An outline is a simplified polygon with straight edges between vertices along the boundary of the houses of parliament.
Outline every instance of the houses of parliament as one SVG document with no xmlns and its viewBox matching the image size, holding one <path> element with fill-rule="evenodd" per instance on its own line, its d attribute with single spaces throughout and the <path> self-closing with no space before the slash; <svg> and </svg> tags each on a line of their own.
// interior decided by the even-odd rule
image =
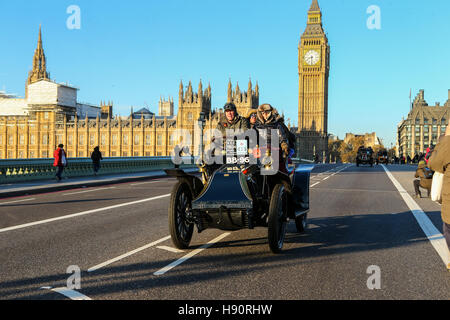
<svg viewBox="0 0 450 320">
<path fill-rule="evenodd" d="M 173 98 L 159 100 L 157 115 L 145 108 L 135 111 L 131 110 L 128 117 L 113 116 L 113 102 L 101 102 L 99 106 L 80 103 L 77 99 L 77 93 L 79 89 L 70 85 L 53 81 L 47 71 L 47 61 L 44 51 L 41 27 L 39 29 L 38 40 L 33 59 L 33 65 L 25 84 L 25 98 L 19 98 L 0 91 L 0 159 L 48 158 L 53 156 L 53 152 L 57 145 L 64 144 L 68 157 L 89 157 L 94 147 L 99 146 L 104 157 L 119 157 L 168 156 L 172 154 L 175 146 L 179 144 L 180 130 L 187 131 L 193 138 L 196 124 L 201 112 L 205 115 L 205 130 L 214 129 L 219 121 L 224 115 L 222 109 L 211 109 L 211 86 L 204 88 L 200 79 L 196 92 L 190 80 L 186 88 L 181 80 L 179 83 L 178 111 L 175 115 Z M 307 27 L 301 38 L 298 50 L 299 85 L 298 128 L 294 128 L 297 135 L 297 156 L 312 159 L 313 153 L 321 155 L 327 153 L 328 139 L 327 129 L 329 52 L 329 45 L 322 27 L 322 16 L 317 0 L 313 0 L 308 13 Z M 246 90 L 241 90 L 238 83 L 234 89 L 230 79 L 227 90 L 227 102 L 233 102 L 236 106 L 239 114 L 245 116 L 249 110 L 257 108 L 260 103 L 260 88 L 249 80 Z M 194 140 L 190 141 L 190 150 L 194 150 Z"/>
</svg>

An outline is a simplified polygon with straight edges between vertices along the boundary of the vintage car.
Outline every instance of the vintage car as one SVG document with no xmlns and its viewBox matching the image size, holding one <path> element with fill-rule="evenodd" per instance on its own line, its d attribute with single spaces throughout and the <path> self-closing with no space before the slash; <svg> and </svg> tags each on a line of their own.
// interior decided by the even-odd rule
<svg viewBox="0 0 450 320">
<path fill-rule="evenodd" d="M 258 152 L 266 155 L 264 157 L 256 156 L 256 163 L 250 164 L 249 153 L 242 157 L 242 141 L 236 141 L 236 145 L 240 145 L 241 151 L 241 156 L 230 155 L 228 148 L 226 159 L 223 165 L 218 165 L 213 172 L 208 171 L 203 163 L 199 167 L 202 177 L 194 174 L 189 174 L 180 169 L 169 169 L 165 170 L 168 175 L 176 177 L 178 181 L 172 191 L 168 213 L 169 227 L 173 244 L 180 249 L 188 249 L 195 225 L 199 233 L 208 228 L 227 230 L 251 229 L 261 226 L 268 228 L 268 239 L 270 250 L 274 253 L 281 252 L 289 219 L 295 220 L 296 227 L 298 232 L 303 232 L 306 227 L 307 214 L 309 210 L 309 189 L 310 175 L 313 165 L 295 165 L 289 173 L 278 171 L 273 174 L 262 174 L 272 164 L 269 150 Z"/>
<path fill-rule="evenodd" d="M 385 164 L 388 165 L 389 163 L 389 159 L 388 152 L 385 150 L 381 150 L 377 153 L 376 162 L 377 165 L 381 163 L 381 164 Z"/>
<path fill-rule="evenodd" d="M 372 168 L 374 163 L 373 155 L 373 151 L 371 147 L 368 148 L 360 147 L 357 152 L 356 160 L 356 164 L 359 168 L 359 165 L 363 164 L 370 165 Z"/>
</svg>

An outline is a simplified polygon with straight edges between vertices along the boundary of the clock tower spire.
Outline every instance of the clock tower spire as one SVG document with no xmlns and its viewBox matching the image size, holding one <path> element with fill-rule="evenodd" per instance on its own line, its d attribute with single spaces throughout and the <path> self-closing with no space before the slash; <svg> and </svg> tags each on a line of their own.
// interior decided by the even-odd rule
<svg viewBox="0 0 450 320">
<path fill-rule="evenodd" d="M 330 54 L 330 48 L 327 37 L 322 26 L 322 13 L 317 0 L 313 0 L 310 8 L 308 12 L 306 28 L 301 36 L 298 49 L 299 94 L 298 117 L 298 132 L 297 155 L 312 160 L 315 152 L 321 159 L 328 154 L 328 85 Z"/>
</svg>

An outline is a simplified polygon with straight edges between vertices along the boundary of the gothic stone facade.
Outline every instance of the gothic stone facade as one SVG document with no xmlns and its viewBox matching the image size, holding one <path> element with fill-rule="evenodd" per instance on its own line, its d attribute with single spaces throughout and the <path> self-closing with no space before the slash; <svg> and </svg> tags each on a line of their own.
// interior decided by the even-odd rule
<svg viewBox="0 0 450 320">
<path fill-rule="evenodd" d="M 397 131 L 397 156 L 403 156 L 407 157 L 408 155 L 412 158 L 417 154 L 426 152 L 427 148 L 432 145 L 436 145 L 440 136 L 445 135 L 446 128 L 449 122 L 450 112 L 450 90 L 448 90 L 448 99 L 443 106 L 438 102 L 433 106 L 429 106 L 424 97 L 424 90 L 420 90 L 418 94 L 415 98 L 407 118 L 402 120 L 398 126 Z"/>
<path fill-rule="evenodd" d="M 33 67 L 26 82 L 26 99 L 20 99 L 0 92 L 0 159 L 48 158 L 53 156 L 53 152 L 58 144 L 64 144 L 69 157 L 89 157 L 94 147 L 99 146 L 104 156 L 108 157 L 151 156 L 166 156 L 171 155 L 175 146 L 179 143 L 178 139 L 186 130 L 192 138 L 189 148 L 193 151 L 195 143 L 194 139 L 195 127 L 201 111 L 206 117 L 205 129 L 214 129 L 223 115 L 222 110 L 211 110 L 211 89 L 210 85 L 204 90 L 201 80 L 195 93 L 190 81 L 185 92 L 182 81 L 180 84 L 178 114 L 173 115 L 173 99 L 159 101 L 159 116 L 151 113 L 131 112 L 129 117 L 113 117 L 113 102 L 102 102 L 99 107 L 77 103 L 77 88 L 64 84 L 59 84 L 51 80 L 47 71 L 47 63 L 43 47 L 40 27 L 37 47 L 33 59 Z M 259 101 L 259 87 L 253 88 L 249 80 L 248 92 L 241 92 L 238 86 L 228 99 L 233 101 L 243 113 L 250 108 L 257 108 Z M 229 94 L 231 86 L 231 81 L 229 82 Z"/>
</svg>

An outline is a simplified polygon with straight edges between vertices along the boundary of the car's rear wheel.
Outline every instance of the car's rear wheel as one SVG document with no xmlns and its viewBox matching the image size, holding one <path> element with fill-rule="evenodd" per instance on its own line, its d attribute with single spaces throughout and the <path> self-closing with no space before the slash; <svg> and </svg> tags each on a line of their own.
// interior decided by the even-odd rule
<svg viewBox="0 0 450 320">
<path fill-rule="evenodd" d="M 188 248 L 193 234 L 194 224 L 187 219 L 187 211 L 191 208 L 192 196 L 188 185 L 184 182 L 178 182 L 174 187 L 172 191 L 168 212 L 169 228 L 173 244 L 179 249 L 184 249 Z"/>
<path fill-rule="evenodd" d="M 282 249 L 284 242 L 287 224 L 286 217 L 287 219 L 287 193 L 283 184 L 277 184 L 272 193 L 269 209 L 268 224 L 268 238 L 270 250 L 274 253 L 280 253 Z"/>
</svg>

